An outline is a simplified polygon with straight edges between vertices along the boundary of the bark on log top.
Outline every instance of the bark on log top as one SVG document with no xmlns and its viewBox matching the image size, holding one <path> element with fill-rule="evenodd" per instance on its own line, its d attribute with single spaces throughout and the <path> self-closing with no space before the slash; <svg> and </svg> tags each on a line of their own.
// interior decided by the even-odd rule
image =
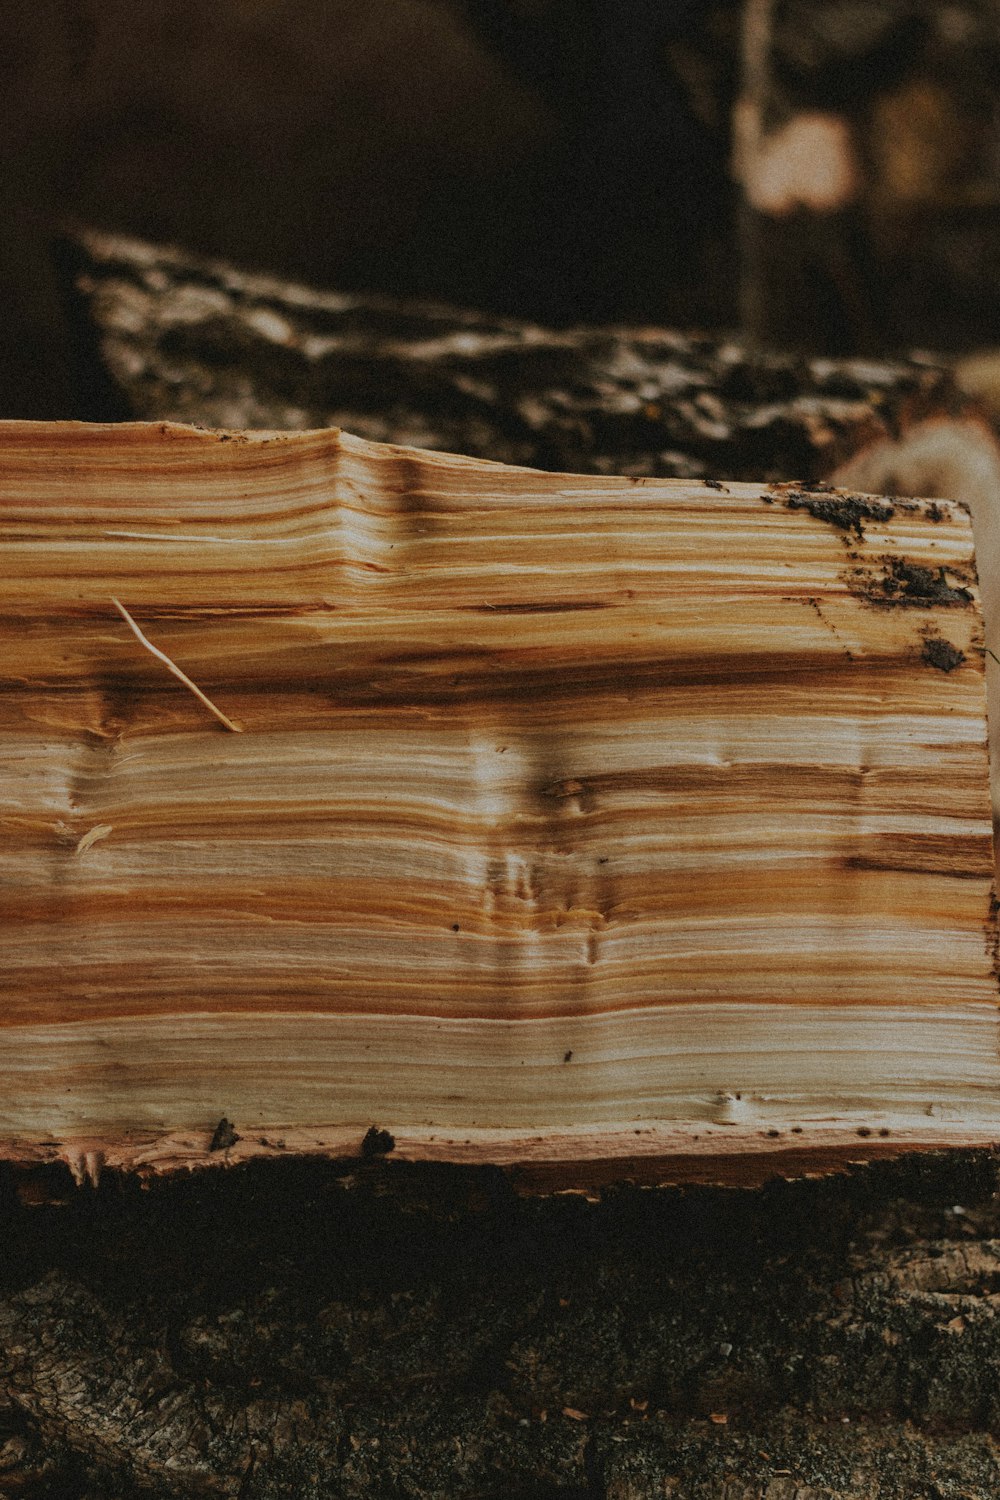
<svg viewBox="0 0 1000 1500">
<path fill-rule="evenodd" d="M 0 723 L 9 775 L 4 913 L 7 959 L 0 1120 L 7 1156 L 35 1160 L 71 1152 L 79 1174 L 97 1176 L 102 1163 L 165 1167 L 293 1150 L 519 1165 L 545 1187 L 634 1175 L 647 1181 L 752 1179 L 922 1146 L 990 1142 L 1000 1130 L 982 643 L 968 515 L 958 507 L 797 487 L 554 476 L 365 443 L 333 432 L 252 436 L 161 426 L 10 425 L 0 429 L 0 506 L 7 542 L 0 610 L 18 625 L 6 656 Z"/>
</svg>

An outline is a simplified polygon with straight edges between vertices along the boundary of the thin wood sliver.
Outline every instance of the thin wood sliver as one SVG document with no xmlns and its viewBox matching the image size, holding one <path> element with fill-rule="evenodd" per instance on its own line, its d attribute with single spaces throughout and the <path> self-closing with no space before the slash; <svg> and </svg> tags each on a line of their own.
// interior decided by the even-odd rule
<svg viewBox="0 0 1000 1500">
<path fill-rule="evenodd" d="M 120 600 L 112 596 L 112 602 L 138 640 L 149 652 L 166 666 L 170 672 L 182 682 L 215 717 L 228 730 L 235 733 L 243 732 L 242 726 L 238 725 L 222 712 L 177 664 L 149 640 Z"/>
</svg>

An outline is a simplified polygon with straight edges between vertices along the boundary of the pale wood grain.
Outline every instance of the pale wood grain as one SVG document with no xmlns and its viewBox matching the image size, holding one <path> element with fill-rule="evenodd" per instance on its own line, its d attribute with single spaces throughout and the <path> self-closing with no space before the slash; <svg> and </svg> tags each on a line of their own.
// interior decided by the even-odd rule
<svg viewBox="0 0 1000 1500">
<path fill-rule="evenodd" d="M 79 1153 L 131 1165 L 218 1159 L 206 1145 L 222 1113 L 243 1138 L 225 1157 L 277 1149 L 355 1152 L 370 1123 L 390 1129 L 405 1157 L 552 1164 L 552 1182 L 628 1170 L 646 1178 L 763 1174 L 915 1145 L 985 1141 L 1000 1135 L 991 832 L 980 621 L 968 514 L 950 504 L 879 501 L 850 518 L 830 495 L 779 487 L 550 475 L 364 442 L 332 432 L 243 436 L 152 424 L 108 428 L 10 423 L 0 430 L 3 658 L 0 704 L 0 909 L 3 985 L 0 1128 L 8 1157 Z M 136 637 L 113 602 L 119 600 L 151 643 L 244 732 L 232 736 Z"/>
</svg>

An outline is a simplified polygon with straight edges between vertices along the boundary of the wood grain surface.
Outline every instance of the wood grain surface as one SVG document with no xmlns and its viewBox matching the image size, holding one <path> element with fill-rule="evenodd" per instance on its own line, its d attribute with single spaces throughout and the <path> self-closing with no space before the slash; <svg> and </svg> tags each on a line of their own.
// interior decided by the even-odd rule
<svg viewBox="0 0 1000 1500">
<path fill-rule="evenodd" d="M 987 1142 L 1000 1135 L 992 849 L 980 619 L 969 517 L 960 506 L 776 486 L 553 475 L 361 441 L 332 431 L 242 434 L 157 425 L 8 424 L 0 427 L 3 658 L 0 703 L 1 1134 L 3 1155 L 25 1161 L 64 1155 L 93 1177 L 105 1163 L 153 1169 L 293 1151 L 357 1155 L 373 1124 L 401 1158 L 499 1162 L 557 1186 L 623 1175 L 645 1180 L 749 1180 L 917 1146 Z M 174 664 L 240 733 L 232 733 L 167 665 Z"/>
</svg>

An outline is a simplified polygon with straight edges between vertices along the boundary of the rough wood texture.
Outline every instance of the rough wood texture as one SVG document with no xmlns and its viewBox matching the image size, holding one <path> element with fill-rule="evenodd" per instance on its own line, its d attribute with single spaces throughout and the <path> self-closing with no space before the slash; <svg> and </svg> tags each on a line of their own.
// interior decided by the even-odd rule
<svg viewBox="0 0 1000 1500">
<path fill-rule="evenodd" d="M 361 442 L 334 432 L 249 437 L 159 425 L 110 428 L 10 424 L 1 432 L 0 483 L 7 563 L 0 591 L 10 634 L 1 711 L 6 780 L 4 1041 L 0 1114 L 6 1154 L 20 1160 L 69 1156 L 81 1177 L 113 1164 L 167 1166 L 289 1151 L 500 1163 L 545 1186 L 617 1179 L 743 1181 L 921 1146 L 992 1141 L 1000 1126 L 982 643 L 968 515 L 947 503 L 866 499 L 821 489 L 553 476 Z M 167 665 L 174 662 L 242 733 L 229 733 Z"/>
</svg>

